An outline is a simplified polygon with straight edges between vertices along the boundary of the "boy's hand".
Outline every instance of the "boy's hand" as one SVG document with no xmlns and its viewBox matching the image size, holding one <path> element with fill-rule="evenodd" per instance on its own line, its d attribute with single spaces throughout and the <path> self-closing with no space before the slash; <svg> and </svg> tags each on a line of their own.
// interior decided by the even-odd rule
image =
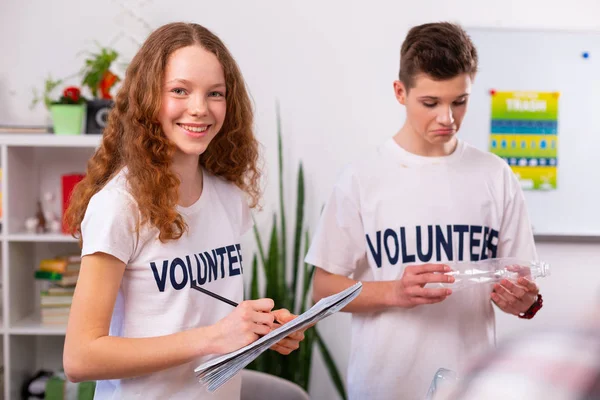
<svg viewBox="0 0 600 400">
<path fill-rule="evenodd" d="M 520 277 L 516 283 L 507 280 L 503 280 L 498 284 L 494 285 L 493 291 L 491 295 L 491 298 L 498 307 L 503 311 L 510 314 L 518 315 L 527 311 L 534 303 L 537 299 L 539 288 L 535 283 L 524 277 Z"/>
<path fill-rule="evenodd" d="M 396 281 L 395 290 L 393 294 L 392 304 L 404 308 L 412 308 L 418 305 L 438 303 L 446 299 L 452 292 L 450 289 L 442 288 L 425 288 L 424 286 L 429 283 L 454 283 L 454 277 L 444 274 L 452 270 L 447 265 L 441 264 L 424 264 L 405 267 L 402 278 Z"/>
</svg>

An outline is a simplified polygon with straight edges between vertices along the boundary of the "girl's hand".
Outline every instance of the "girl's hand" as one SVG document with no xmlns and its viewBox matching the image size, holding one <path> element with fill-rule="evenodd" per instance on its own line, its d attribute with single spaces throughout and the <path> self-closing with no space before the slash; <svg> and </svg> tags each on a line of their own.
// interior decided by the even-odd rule
<svg viewBox="0 0 600 400">
<path fill-rule="evenodd" d="M 266 298 L 256 300 L 252 300 L 244 301 L 237 306 L 234 311 L 212 326 L 214 335 L 213 340 L 214 349 L 216 354 L 225 354 L 239 349 L 255 341 L 261 336 L 268 334 L 274 326 L 274 320 L 275 316 L 271 311 L 274 306 L 273 300 Z"/>
<path fill-rule="evenodd" d="M 300 343 L 304 338 L 304 331 L 309 327 L 297 331 L 291 334 L 280 341 L 270 348 L 274 350 L 283 355 L 289 355 L 293 351 L 299 348 Z M 280 309 L 272 312 L 276 320 L 284 324 L 298 317 L 285 309 Z M 275 328 L 279 327 L 280 325 L 275 324 Z"/>
</svg>

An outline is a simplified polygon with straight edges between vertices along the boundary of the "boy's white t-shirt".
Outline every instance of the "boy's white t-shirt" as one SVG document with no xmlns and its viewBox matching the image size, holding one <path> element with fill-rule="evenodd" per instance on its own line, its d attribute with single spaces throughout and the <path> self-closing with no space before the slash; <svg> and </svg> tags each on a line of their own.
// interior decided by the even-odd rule
<svg viewBox="0 0 600 400">
<path fill-rule="evenodd" d="M 243 265 L 240 236 L 253 225 L 249 208 L 239 188 L 203 171 L 203 190 L 199 199 L 189 207 L 177 207 L 177 211 L 184 217 L 189 229 L 180 239 L 161 243 L 158 239 L 158 230 L 145 224 L 136 235 L 136 227 L 140 220 L 139 209 L 127 186 L 125 168 L 90 200 L 82 225 L 83 248 L 82 256 L 103 252 L 114 256 L 125 263 L 126 267 L 119 290 L 110 325 L 110 335 L 131 338 L 141 338 L 167 335 L 197 327 L 212 325 L 233 311 L 233 307 L 191 288 L 192 282 L 235 302 L 243 301 Z M 187 364 L 152 374 L 130 379 L 98 381 L 95 395 L 95 400 L 116 399 L 194 399 L 227 400 L 240 398 L 241 379 L 238 375 L 213 393 L 208 393 L 195 377 L 194 368 L 209 357 L 203 357 Z"/>
<path fill-rule="evenodd" d="M 373 156 L 348 166 L 340 176 L 325 207 L 305 261 L 337 275 L 350 276 L 359 281 L 387 281 L 401 278 L 405 266 L 440 262 L 512 256 L 528 260 L 536 258 L 535 246 L 523 195 L 516 178 L 506 163 L 494 155 L 479 150 L 459 140 L 456 149 L 451 155 L 443 157 L 422 157 L 406 151 L 390 138 Z M 412 309 L 392 308 L 379 312 L 352 314 L 351 351 L 347 381 L 350 400 L 423 399 L 438 367 L 460 372 L 468 357 L 495 344 L 495 318 L 490 298 L 491 284 L 454 293 L 441 303 L 418 306 Z"/>
</svg>

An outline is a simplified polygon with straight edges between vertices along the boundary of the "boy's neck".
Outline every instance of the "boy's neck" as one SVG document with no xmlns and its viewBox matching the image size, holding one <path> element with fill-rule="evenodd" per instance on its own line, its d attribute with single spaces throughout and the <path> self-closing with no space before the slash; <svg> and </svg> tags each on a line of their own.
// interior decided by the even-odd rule
<svg viewBox="0 0 600 400">
<path fill-rule="evenodd" d="M 447 156 L 453 153 L 457 147 L 458 141 L 455 136 L 446 142 L 442 143 L 431 143 L 427 141 L 414 131 L 410 126 L 404 125 L 393 138 L 398 145 L 408 152 L 419 156 L 428 157 L 442 157 Z"/>
<path fill-rule="evenodd" d="M 180 184 L 178 192 L 179 198 L 178 205 L 185 207 L 191 206 L 193 204 L 199 199 L 202 193 L 203 185 L 203 174 L 199 166 L 199 158 L 196 156 L 188 156 L 190 155 L 181 156 L 175 155 L 171 168 L 176 175 L 180 180 Z"/>
</svg>

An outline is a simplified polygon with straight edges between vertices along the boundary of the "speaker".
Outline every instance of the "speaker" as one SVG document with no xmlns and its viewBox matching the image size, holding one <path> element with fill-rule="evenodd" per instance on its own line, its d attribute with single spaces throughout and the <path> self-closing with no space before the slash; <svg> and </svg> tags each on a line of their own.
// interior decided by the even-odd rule
<svg viewBox="0 0 600 400">
<path fill-rule="evenodd" d="M 87 102 L 87 109 L 86 132 L 88 134 L 102 134 L 108 120 L 109 113 L 114 104 L 114 101 L 109 99 L 94 99 Z"/>
</svg>

